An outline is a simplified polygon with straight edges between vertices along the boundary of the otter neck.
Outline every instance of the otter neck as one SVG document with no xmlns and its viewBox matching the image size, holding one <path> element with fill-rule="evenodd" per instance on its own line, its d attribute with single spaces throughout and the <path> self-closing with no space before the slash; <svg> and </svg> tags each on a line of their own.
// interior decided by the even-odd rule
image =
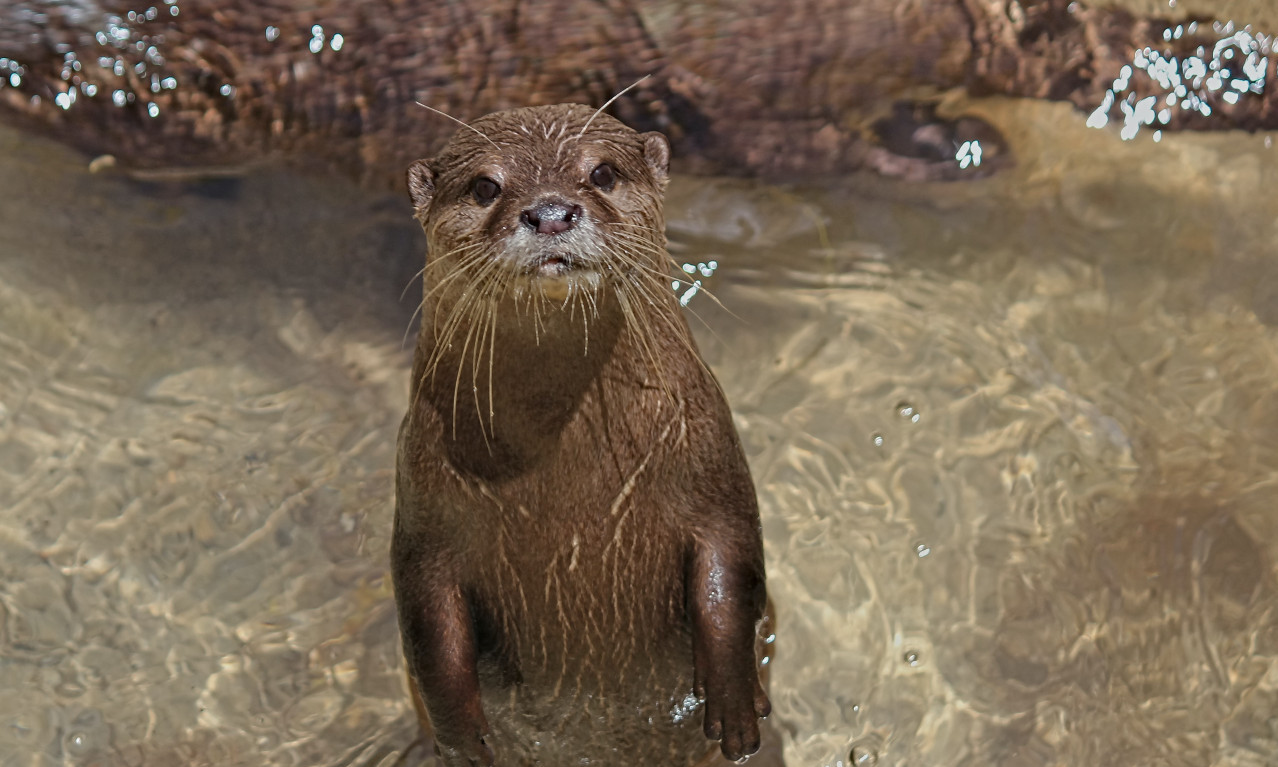
<svg viewBox="0 0 1278 767">
<path fill-rule="evenodd" d="M 475 327 L 460 327 L 451 340 L 436 337 L 435 329 L 424 324 L 418 348 L 420 395 L 431 402 L 441 423 L 446 450 L 455 468 L 492 480 L 513 475 L 537 465 L 543 457 L 552 453 L 554 444 L 614 358 L 624 322 L 621 311 L 605 290 L 600 292 L 594 304 L 567 308 L 542 306 L 538 315 L 510 300 L 491 308 L 497 314 L 480 313 Z M 437 355 L 438 364 L 432 375 L 421 363 Z M 426 307 L 426 316 L 433 316 L 433 307 Z"/>
</svg>

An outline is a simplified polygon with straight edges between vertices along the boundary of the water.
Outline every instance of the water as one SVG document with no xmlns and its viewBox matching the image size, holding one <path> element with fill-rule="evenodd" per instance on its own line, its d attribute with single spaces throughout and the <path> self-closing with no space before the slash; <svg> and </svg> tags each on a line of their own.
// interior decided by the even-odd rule
<svg viewBox="0 0 1278 767">
<path fill-rule="evenodd" d="M 733 313 L 694 295 L 699 338 L 732 403 L 758 486 L 779 626 L 772 694 L 790 765 L 1274 765 L 1278 756 L 1278 520 L 1272 499 L 1278 478 L 1278 261 L 1277 159 L 1266 135 L 1172 135 L 1123 143 L 1062 105 L 985 101 L 972 105 L 1007 132 L 1020 165 L 993 179 L 949 186 L 905 185 L 867 177 L 786 189 L 746 181 L 675 179 L 669 207 L 675 258 L 719 267 L 702 281 Z M 419 264 L 421 241 L 402 201 L 366 196 L 341 180 L 262 172 L 234 181 L 145 185 L 85 172 L 86 159 L 31 137 L 0 131 L 0 690 L 0 765 L 393 765 L 417 735 L 405 694 L 386 570 L 395 428 L 406 403 L 408 353 L 400 346 L 418 293 L 397 299 Z"/>
</svg>

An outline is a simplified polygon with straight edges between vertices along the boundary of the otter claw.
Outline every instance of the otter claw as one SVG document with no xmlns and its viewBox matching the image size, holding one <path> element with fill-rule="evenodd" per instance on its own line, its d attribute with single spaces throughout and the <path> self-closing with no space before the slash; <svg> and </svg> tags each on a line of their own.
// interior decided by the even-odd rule
<svg viewBox="0 0 1278 767">
<path fill-rule="evenodd" d="M 722 755 L 730 761 L 739 761 L 757 752 L 760 746 L 759 718 L 767 715 L 770 711 L 770 703 L 761 689 L 756 690 L 753 696 L 741 694 L 737 695 L 723 694 L 716 695 L 712 687 L 706 699 L 704 730 L 706 737 L 711 740 L 719 740 Z"/>
</svg>

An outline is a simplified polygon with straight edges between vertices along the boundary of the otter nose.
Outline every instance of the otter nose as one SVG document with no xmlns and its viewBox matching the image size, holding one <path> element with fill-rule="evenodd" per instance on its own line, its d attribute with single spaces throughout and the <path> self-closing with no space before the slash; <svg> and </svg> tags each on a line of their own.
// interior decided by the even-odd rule
<svg viewBox="0 0 1278 767">
<path fill-rule="evenodd" d="M 520 219 L 522 223 L 540 234 L 557 234 L 571 229 L 582 214 L 582 209 L 580 205 L 571 205 L 556 201 L 543 203 L 522 212 Z"/>
</svg>

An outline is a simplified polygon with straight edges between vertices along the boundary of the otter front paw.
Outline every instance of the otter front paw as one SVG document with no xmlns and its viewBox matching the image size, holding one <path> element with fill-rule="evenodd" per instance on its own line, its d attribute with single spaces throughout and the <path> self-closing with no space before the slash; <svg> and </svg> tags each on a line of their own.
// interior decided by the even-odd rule
<svg viewBox="0 0 1278 767">
<path fill-rule="evenodd" d="M 755 674 L 749 674 L 753 678 L 721 679 L 707 679 L 704 684 L 698 686 L 698 695 L 704 700 L 704 731 L 708 739 L 719 741 L 722 754 L 728 759 L 734 761 L 740 760 L 758 751 L 760 744 L 759 718 L 768 716 L 770 712 L 770 703 Z"/>
<path fill-rule="evenodd" d="M 494 754 L 492 750 L 482 739 L 478 737 L 460 747 L 451 747 L 443 745 L 436 741 L 435 751 L 443 767 L 494 767 Z"/>
</svg>

